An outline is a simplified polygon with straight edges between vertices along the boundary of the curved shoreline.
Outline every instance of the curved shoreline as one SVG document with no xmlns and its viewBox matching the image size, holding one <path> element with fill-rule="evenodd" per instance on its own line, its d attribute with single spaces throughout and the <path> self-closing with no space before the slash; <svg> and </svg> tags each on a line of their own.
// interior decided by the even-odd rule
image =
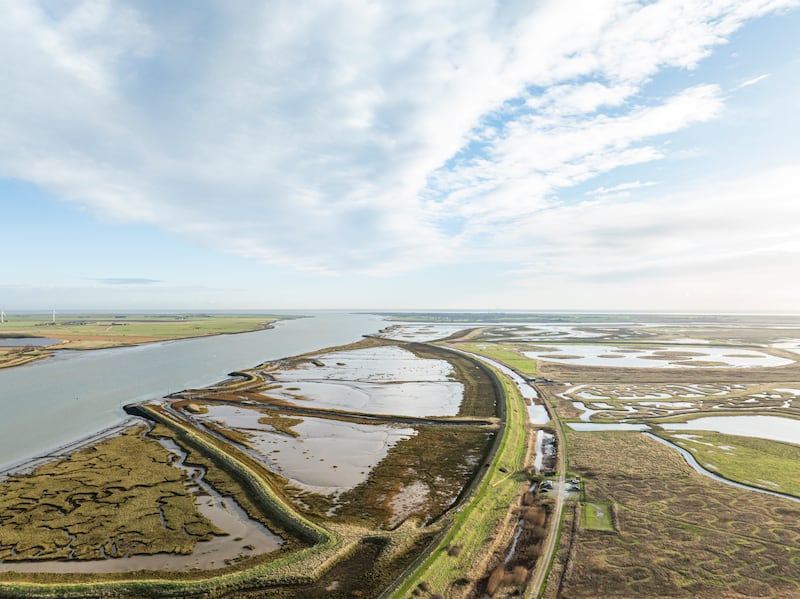
<svg viewBox="0 0 800 599">
<path fill-rule="evenodd" d="M 772 491 L 738 482 L 706 469 L 702 467 L 693 455 L 687 450 L 675 444 L 652 433 L 644 432 L 643 434 L 679 452 L 687 463 L 690 466 L 697 472 L 714 480 L 742 489 L 770 495 L 800 503 L 800 498 L 793 495 Z"/>
<path fill-rule="evenodd" d="M 30 364 L 54 357 L 63 351 L 70 352 L 87 352 L 149 345 L 158 343 L 227 335 L 236 335 L 274 329 L 274 323 L 295 318 L 291 317 L 270 317 L 267 322 L 261 324 L 257 327 L 248 330 L 197 334 L 185 336 L 174 336 L 163 338 L 146 338 L 140 341 L 130 342 L 124 342 L 121 337 L 119 342 L 114 342 L 110 345 L 105 345 L 101 347 L 67 347 L 72 340 L 57 336 L 51 337 L 60 341 L 52 345 L 42 346 L 36 346 L 37 350 L 42 353 L 38 355 L 22 356 L 18 359 L 5 363 L 0 362 L 0 369 L 13 368 Z M 26 334 L 9 334 L 0 338 L 0 342 L 4 338 L 44 338 Z M 296 318 L 307 318 L 301 315 Z"/>
</svg>

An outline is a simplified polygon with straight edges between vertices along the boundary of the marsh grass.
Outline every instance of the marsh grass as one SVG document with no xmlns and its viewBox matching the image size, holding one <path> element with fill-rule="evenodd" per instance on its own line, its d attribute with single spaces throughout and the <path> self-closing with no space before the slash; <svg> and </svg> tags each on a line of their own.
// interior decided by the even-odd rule
<svg viewBox="0 0 800 599">
<path fill-rule="evenodd" d="M 595 501 L 616 504 L 618 508 L 618 535 L 584 530 L 575 541 L 574 557 L 561 582 L 563 596 L 579 598 L 598 597 L 668 596 L 685 598 L 722 596 L 723 590 L 768 597 L 791 597 L 800 595 L 800 506 L 793 502 L 727 486 L 696 473 L 677 452 L 643 435 L 605 432 L 582 434 L 568 432 L 571 469 L 582 473 L 586 494 Z"/>
<path fill-rule="evenodd" d="M 693 454 L 700 464 L 714 465 L 713 472 L 734 481 L 772 491 L 780 492 L 800 497 L 800 446 L 782 442 L 703 431 L 681 431 L 681 433 L 659 432 L 660 436 L 678 445 Z"/>
<path fill-rule="evenodd" d="M 370 473 L 365 482 L 339 496 L 337 500 L 336 518 L 380 528 L 392 528 L 409 517 L 423 526 L 439 517 L 452 506 L 470 479 L 475 476 L 482 465 L 492 434 L 481 428 L 420 426 L 416 435 L 401 440 L 390 449 L 387 455 Z M 396 507 L 396 500 L 411 484 L 422 485 L 425 491 L 405 510 Z"/>
<path fill-rule="evenodd" d="M 518 350 L 515 345 L 486 341 L 479 342 L 459 343 L 455 346 L 465 351 L 482 355 L 502 363 L 519 372 L 525 375 L 532 376 L 536 376 L 538 371 L 536 361 L 525 356 Z"/>
<path fill-rule="evenodd" d="M 191 554 L 197 541 L 210 539 L 213 535 L 224 534 L 199 513 L 187 489 L 184 472 L 171 464 L 172 454 L 155 441 L 142 436 L 143 427 L 73 453 L 68 457 L 46 463 L 29 474 L 11 476 L 0 484 L 0 558 L 6 561 L 59 559 L 97 559 L 102 557 L 163 553 Z"/>
</svg>

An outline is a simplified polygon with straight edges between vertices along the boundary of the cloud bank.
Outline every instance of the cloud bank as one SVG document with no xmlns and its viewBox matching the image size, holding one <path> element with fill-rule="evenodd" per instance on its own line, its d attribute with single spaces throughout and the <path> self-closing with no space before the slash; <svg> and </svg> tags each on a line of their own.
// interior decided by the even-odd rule
<svg viewBox="0 0 800 599">
<path fill-rule="evenodd" d="M 715 0 L 711 2 L 588 0 L 581 2 L 324 2 L 210 2 L 199 5 L 97 1 L 62 4 L 19 1 L 6 4 L 0 30 L 0 62 L 0 177 L 29 181 L 108 220 L 149 223 L 225 251 L 267 263 L 314 272 L 383 273 L 460 261 L 536 257 L 523 272 L 558 269 L 579 274 L 581 257 L 594 256 L 596 271 L 621 276 L 693 254 L 692 233 L 731 209 L 716 197 L 678 199 L 686 215 L 667 203 L 616 203 L 649 181 L 602 188 L 578 206 L 562 203 L 560 193 L 620 167 L 657 161 L 669 155 L 669 135 L 717 118 L 725 111 L 725 92 L 712 82 L 701 82 L 660 95 L 648 94 L 648 84 L 664 69 L 692 70 L 748 20 L 798 3 L 784 0 Z M 773 232 L 750 240 L 741 251 L 748 256 L 768 248 L 796 251 L 796 243 Z M 798 218 L 777 188 L 768 198 L 791 218 Z M 643 256 L 632 262 L 625 246 L 637 240 Z"/>
</svg>

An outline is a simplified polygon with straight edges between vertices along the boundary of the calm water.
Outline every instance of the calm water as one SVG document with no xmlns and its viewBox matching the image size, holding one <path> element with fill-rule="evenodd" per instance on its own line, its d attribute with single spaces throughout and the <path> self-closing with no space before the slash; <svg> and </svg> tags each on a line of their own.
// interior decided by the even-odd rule
<svg viewBox="0 0 800 599">
<path fill-rule="evenodd" d="M 26 337 L 16 338 L 0 337 L 0 347 L 18 347 L 33 346 L 40 347 L 52 345 L 59 343 L 59 339 L 55 339 L 38 337 Z"/>
<path fill-rule="evenodd" d="M 126 417 L 121 408 L 124 404 L 162 396 L 185 388 L 206 386 L 224 379 L 230 371 L 251 367 L 265 361 L 356 341 L 364 334 L 377 332 L 385 323 L 382 318 L 372 315 L 337 313 L 319 313 L 310 318 L 278 322 L 274 329 L 250 333 L 165 342 L 133 347 L 83 352 L 61 351 L 56 357 L 16 368 L 0 370 L 0 468 L 34 456 L 121 422 Z"/>
<path fill-rule="evenodd" d="M 759 438 L 800 445 L 800 421 L 792 418 L 762 415 L 751 415 L 749 416 L 732 416 L 702 417 L 683 423 L 662 423 L 663 428 L 667 430 L 704 430 L 713 431 L 725 434 Z"/>
</svg>

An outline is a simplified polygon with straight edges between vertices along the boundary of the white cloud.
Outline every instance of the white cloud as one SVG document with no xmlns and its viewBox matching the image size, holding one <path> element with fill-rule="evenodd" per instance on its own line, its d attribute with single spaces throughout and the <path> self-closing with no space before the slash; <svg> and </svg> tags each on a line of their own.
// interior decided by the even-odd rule
<svg viewBox="0 0 800 599">
<path fill-rule="evenodd" d="M 739 89 L 752 86 L 757 84 L 770 76 L 770 74 L 763 74 L 746 80 L 737 85 L 735 89 Z"/>
<path fill-rule="evenodd" d="M 634 280 L 646 285 L 648 281 L 682 277 L 707 279 L 720 287 L 720 295 L 732 292 L 740 286 L 739 277 L 750 276 L 753 262 L 772 273 L 781 272 L 781 277 L 774 280 L 775 288 L 755 293 L 770 293 L 782 287 L 800 297 L 800 285 L 787 285 L 800 265 L 800 248 L 795 229 L 786 223 L 800 223 L 800 208 L 794 191 L 800 183 L 800 172 L 794 164 L 727 181 L 714 181 L 680 193 L 658 196 L 642 201 L 587 201 L 574 205 L 554 207 L 519 225 L 518 234 L 534 240 L 534 255 L 547 255 L 546 263 L 535 259 L 517 272 L 518 276 L 557 275 L 573 282 Z M 734 291 L 753 299 L 752 289 Z"/>
<path fill-rule="evenodd" d="M 651 187 L 659 184 L 654 181 L 641 182 L 637 180 L 638 181 L 629 182 L 616 185 L 609 187 L 605 187 L 601 186 L 586 193 L 590 195 L 597 196 L 605 196 L 614 195 L 632 190 Z"/>
<path fill-rule="evenodd" d="M 720 115 L 724 101 L 717 86 L 703 83 L 660 98 L 641 97 L 646 83 L 665 67 L 691 69 L 747 20 L 796 2 L 736 0 L 695 3 L 606 0 L 507 4 L 473 1 L 386 3 L 206 3 L 181 12 L 175 5 L 85 1 L 54 16 L 35 3 L 21 0 L 7 4 L 0 30 L 0 92 L 0 176 L 27 180 L 108 219 L 151 223 L 238 255 L 312 271 L 389 272 L 458 259 L 474 240 L 516 212 L 528 217 L 549 207 L 554 192 L 622 166 L 657 160 L 668 152 L 659 138 Z M 480 151 L 470 157 L 470 144 L 478 140 Z"/>
</svg>

